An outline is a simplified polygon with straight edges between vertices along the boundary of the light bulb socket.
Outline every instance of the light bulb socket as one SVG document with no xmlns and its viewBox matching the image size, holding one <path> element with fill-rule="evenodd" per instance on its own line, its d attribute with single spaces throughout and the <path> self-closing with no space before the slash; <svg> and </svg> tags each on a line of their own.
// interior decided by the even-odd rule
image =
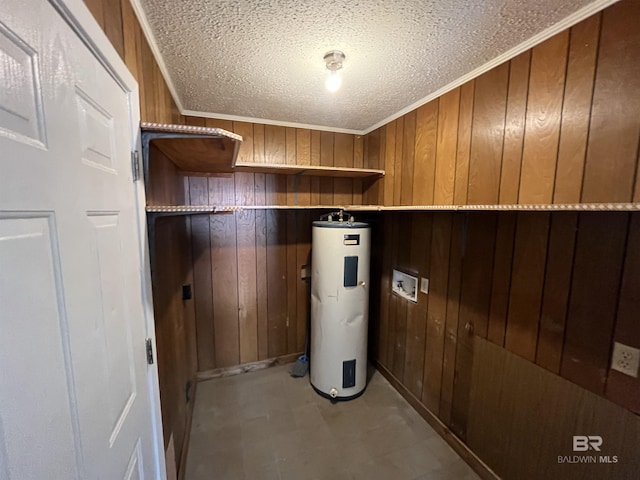
<svg viewBox="0 0 640 480">
<path fill-rule="evenodd" d="M 338 50 L 333 50 L 326 53 L 323 58 L 326 64 L 326 68 L 332 72 L 335 72 L 343 68 L 343 62 L 345 61 L 346 57 L 344 53 Z"/>
</svg>

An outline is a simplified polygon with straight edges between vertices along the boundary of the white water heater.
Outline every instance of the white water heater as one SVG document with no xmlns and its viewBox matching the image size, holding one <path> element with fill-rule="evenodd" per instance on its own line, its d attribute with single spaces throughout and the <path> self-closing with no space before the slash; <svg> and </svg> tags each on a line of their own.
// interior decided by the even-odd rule
<svg viewBox="0 0 640 480">
<path fill-rule="evenodd" d="M 313 221 L 312 234 L 311 334 L 310 355 L 310 382 L 318 394 L 337 400 L 346 400 L 354 398 L 362 394 L 366 385 L 370 248 L 370 228 L 366 223 L 341 221 Z"/>
</svg>

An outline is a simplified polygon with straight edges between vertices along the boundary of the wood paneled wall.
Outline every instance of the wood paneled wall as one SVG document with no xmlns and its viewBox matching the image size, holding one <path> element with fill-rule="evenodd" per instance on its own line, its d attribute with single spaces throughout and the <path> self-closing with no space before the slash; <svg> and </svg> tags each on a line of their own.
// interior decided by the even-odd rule
<svg viewBox="0 0 640 480">
<path fill-rule="evenodd" d="M 182 286 L 194 284 L 190 253 L 190 242 L 187 232 L 186 217 L 166 217 L 156 219 L 154 224 L 152 252 L 157 261 L 152 265 L 153 292 L 157 354 L 165 450 L 173 435 L 175 454 L 175 465 L 181 470 L 181 457 L 190 414 L 195 386 L 196 358 L 194 308 L 194 301 L 182 299 Z"/>
<path fill-rule="evenodd" d="M 385 168 L 386 176 L 366 189 L 364 203 L 390 205 L 528 204 L 634 202 L 640 201 L 640 179 L 638 175 L 640 119 L 640 31 L 637 26 L 640 15 L 640 3 L 635 0 L 623 0 L 545 42 L 367 135 L 365 141 L 365 168 Z"/>
<path fill-rule="evenodd" d="M 384 213 L 384 254 L 382 260 L 381 297 L 372 299 L 372 322 L 377 342 L 376 359 L 461 438 L 465 440 L 468 422 L 474 337 L 483 338 L 592 392 L 640 414 L 640 381 L 609 369 L 613 340 L 640 348 L 639 328 L 631 312 L 637 312 L 640 296 L 640 213 L 554 212 L 473 212 L 465 213 Z M 390 292 L 390 275 L 393 268 L 430 279 L 429 295 L 419 293 L 418 303 L 409 302 Z"/>
<path fill-rule="evenodd" d="M 174 102 L 151 51 L 129 0 L 85 0 L 85 3 L 139 84 L 140 106 L 141 121 L 165 123 L 183 123 L 182 118 Z"/>
<path fill-rule="evenodd" d="M 191 117 L 185 117 L 185 124 L 190 125 L 222 128 L 241 135 L 243 139 L 237 162 L 352 167 L 363 167 L 364 157 L 364 137 L 355 135 L 251 123 Z M 330 178 L 254 173 L 235 173 L 230 175 L 209 178 L 212 187 L 216 185 L 222 193 L 211 199 L 190 198 L 192 205 L 201 202 L 222 205 L 326 205 L 358 205 L 362 203 L 362 179 Z"/>
<path fill-rule="evenodd" d="M 314 211 L 249 210 L 230 214 L 191 216 L 191 237 L 193 258 L 195 313 L 196 317 L 198 370 L 203 371 L 246 363 L 303 351 L 309 311 L 310 295 L 309 280 L 301 279 L 301 266 L 310 264 L 311 234 L 311 221 L 318 216 Z"/>
<path fill-rule="evenodd" d="M 640 417 L 533 364 L 483 339 L 475 338 L 469 421 L 468 442 L 473 451 L 502 478 L 527 480 L 550 479 L 577 480 L 596 480 L 605 479 L 628 480 L 637 479 L 640 466 L 640 454 L 637 447 L 640 442 Z M 573 452 L 572 447 L 573 435 L 600 435 L 603 441 L 600 452 Z M 597 463 L 558 462 L 558 457 L 590 456 L 596 453 Z M 599 461 L 600 456 L 609 456 L 611 463 Z"/>
</svg>

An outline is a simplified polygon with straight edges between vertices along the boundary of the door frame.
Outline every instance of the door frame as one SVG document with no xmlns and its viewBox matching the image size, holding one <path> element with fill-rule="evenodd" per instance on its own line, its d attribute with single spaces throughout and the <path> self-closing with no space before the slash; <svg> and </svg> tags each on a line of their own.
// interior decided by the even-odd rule
<svg viewBox="0 0 640 480">
<path fill-rule="evenodd" d="M 130 152 L 137 152 L 137 162 L 141 160 L 139 85 L 87 7 L 82 0 L 47 0 L 66 22 L 109 74 L 127 94 L 128 98 L 130 123 Z M 137 226 L 139 253 L 141 261 L 139 267 L 142 281 L 140 288 L 143 306 L 146 337 L 151 339 L 154 349 L 154 363 L 147 366 L 147 387 L 151 409 L 149 413 L 152 426 L 154 457 L 158 480 L 166 480 L 166 468 L 161 413 L 158 370 L 157 366 L 155 329 L 151 282 L 150 263 L 146 213 L 146 198 L 143 179 L 139 178 L 134 182 L 135 207 Z M 139 164 L 139 171 L 143 170 Z"/>
</svg>

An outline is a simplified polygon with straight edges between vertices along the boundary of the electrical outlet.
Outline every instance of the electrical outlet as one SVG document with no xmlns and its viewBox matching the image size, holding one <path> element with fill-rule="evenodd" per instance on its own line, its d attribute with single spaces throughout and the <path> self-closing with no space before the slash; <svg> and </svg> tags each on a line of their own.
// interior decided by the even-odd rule
<svg viewBox="0 0 640 480">
<path fill-rule="evenodd" d="M 624 374 L 637 378 L 640 365 L 640 349 L 636 348 L 616 342 L 614 342 L 614 347 L 613 351 L 611 369 L 615 370 Z"/>
<path fill-rule="evenodd" d="M 421 277 L 420 291 L 423 293 L 428 294 L 429 292 L 429 279 L 424 277 Z"/>
</svg>

